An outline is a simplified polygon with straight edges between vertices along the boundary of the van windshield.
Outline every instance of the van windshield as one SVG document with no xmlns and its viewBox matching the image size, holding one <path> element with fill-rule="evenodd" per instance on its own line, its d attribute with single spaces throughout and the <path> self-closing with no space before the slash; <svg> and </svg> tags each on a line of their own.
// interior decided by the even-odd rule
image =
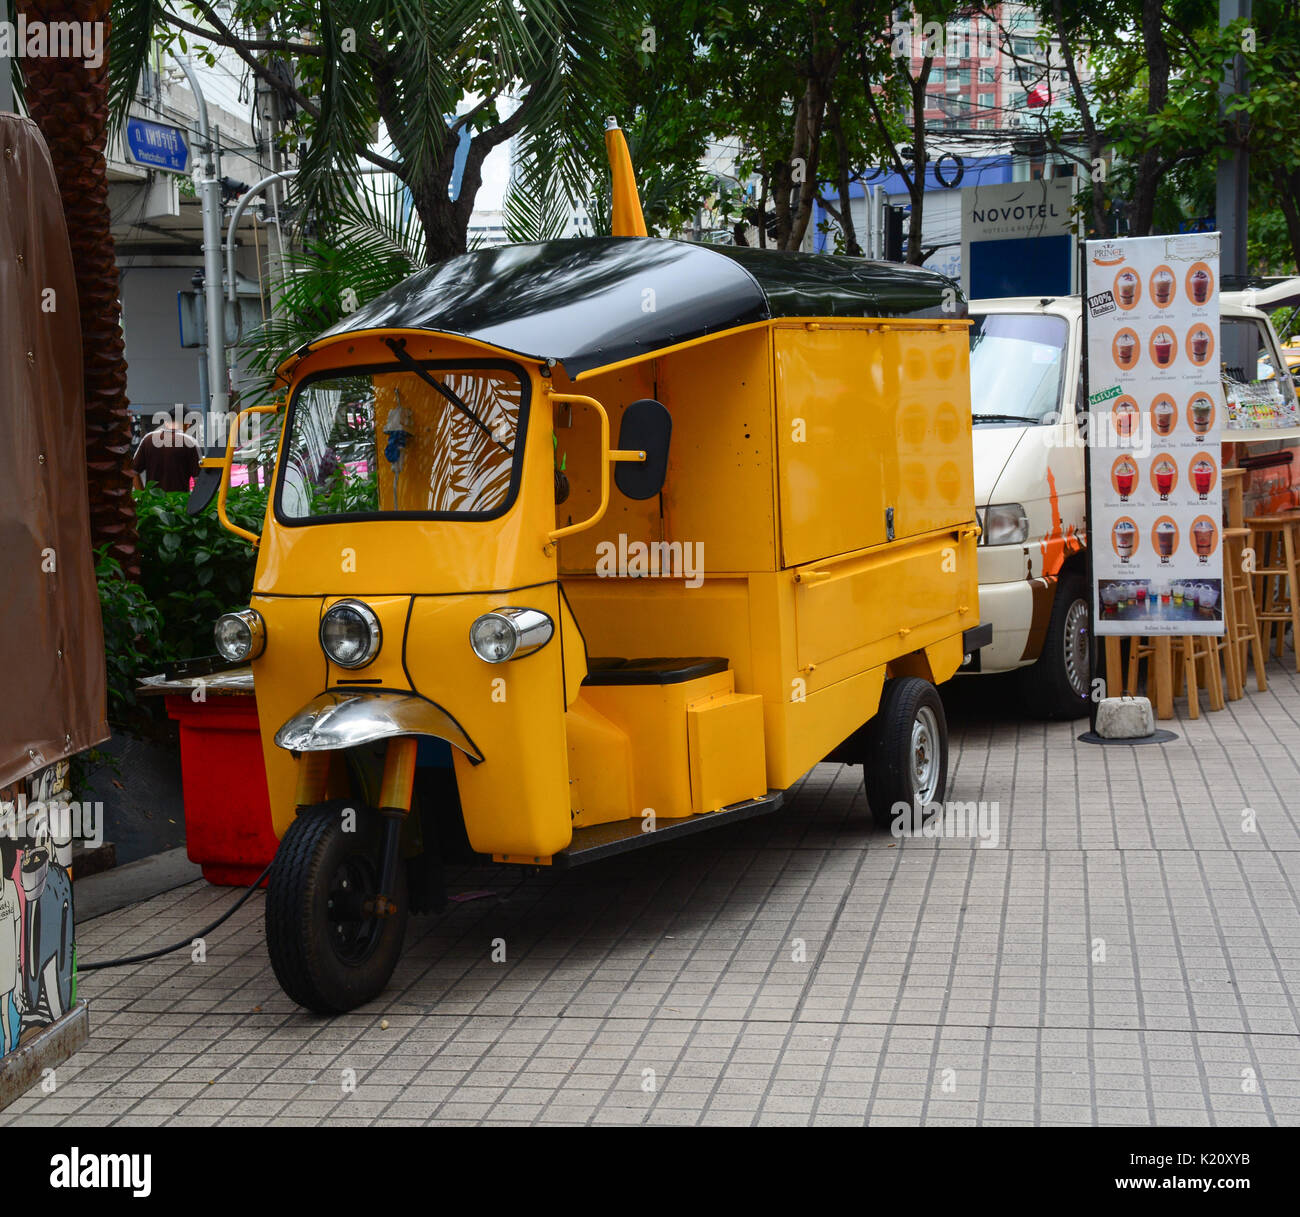
<svg viewBox="0 0 1300 1217">
<path fill-rule="evenodd" d="M 973 419 L 974 424 L 1034 424 L 1059 421 L 1061 388 L 1065 372 L 1068 325 L 1063 317 L 1034 314 L 993 313 L 974 316 L 970 334 L 970 376 Z"/>
<path fill-rule="evenodd" d="M 453 519 L 491 519 L 504 513 L 515 499 L 520 475 L 521 436 L 527 414 L 527 382 L 516 369 L 500 365 L 470 366 L 423 363 L 422 372 L 379 370 L 309 378 L 297 389 L 290 408 L 277 488 L 277 514 L 287 522 L 402 516 Z"/>
</svg>

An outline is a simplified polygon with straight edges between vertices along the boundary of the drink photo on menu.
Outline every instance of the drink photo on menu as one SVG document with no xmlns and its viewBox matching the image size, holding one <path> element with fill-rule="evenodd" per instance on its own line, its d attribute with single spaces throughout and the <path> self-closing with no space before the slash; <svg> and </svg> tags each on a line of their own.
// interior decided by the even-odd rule
<svg viewBox="0 0 1300 1217">
<path fill-rule="evenodd" d="M 1158 369 L 1167 369 L 1172 365 L 1177 354 L 1178 340 L 1174 332 L 1170 327 L 1161 325 L 1153 331 L 1150 342 L 1151 360 Z"/>
<path fill-rule="evenodd" d="M 1113 348 L 1113 357 L 1116 365 L 1122 371 L 1132 370 L 1137 364 L 1140 344 L 1136 332 L 1130 328 L 1123 328 L 1115 336 Z"/>
<path fill-rule="evenodd" d="M 1153 400 L 1151 408 L 1152 423 L 1156 436 L 1167 437 L 1171 435 L 1176 425 L 1178 412 L 1176 404 L 1172 396 L 1166 394 L 1162 394 Z"/>
<path fill-rule="evenodd" d="M 1127 311 L 1135 307 L 1141 299 L 1141 283 L 1136 273 L 1130 269 L 1124 269 L 1115 278 L 1114 298 L 1119 307 Z"/>
<path fill-rule="evenodd" d="M 1176 522 L 1169 516 L 1162 516 L 1157 521 L 1152 531 L 1153 546 L 1162 565 L 1169 565 L 1178 548 L 1179 538 L 1179 531 Z"/>
<path fill-rule="evenodd" d="M 1175 289 L 1175 277 L 1170 267 L 1163 264 L 1156 268 L 1151 278 L 1151 297 L 1153 304 L 1162 309 L 1167 307 L 1173 302 Z"/>
<path fill-rule="evenodd" d="M 1140 419 L 1137 403 L 1132 397 L 1122 396 L 1117 398 L 1112 408 L 1112 416 L 1115 438 L 1120 445 L 1127 445 L 1134 440 Z"/>
<path fill-rule="evenodd" d="M 1132 559 L 1138 548 L 1139 542 L 1139 530 L 1135 521 L 1128 517 L 1121 517 L 1115 524 L 1112 531 L 1112 542 L 1116 553 L 1119 557 L 1121 564 L 1128 564 Z"/>
<path fill-rule="evenodd" d="M 1178 481 L 1178 468 L 1176 462 L 1167 455 L 1161 455 L 1152 462 L 1151 469 L 1151 481 L 1161 501 L 1167 501 Z"/>
<path fill-rule="evenodd" d="M 1191 530 L 1193 545 L 1198 561 L 1202 565 L 1207 564 L 1217 545 L 1219 532 L 1218 526 L 1212 517 L 1208 515 L 1201 515 L 1193 522 Z"/>
<path fill-rule="evenodd" d="M 1197 323 L 1189 332 L 1187 344 L 1188 356 L 1197 367 L 1202 367 L 1208 363 L 1213 353 L 1214 347 L 1214 336 L 1206 325 Z"/>
<path fill-rule="evenodd" d="M 1195 306 L 1202 306 L 1208 302 L 1213 291 L 1214 277 L 1211 269 L 1205 262 L 1197 262 L 1187 271 L 1186 282 L 1188 297 Z"/>
<path fill-rule="evenodd" d="M 1200 503 L 1204 504 L 1217 485 L 1218 475 L 1218 468 L 1214 458 L 1209 452 L 1202 452 L 1194 456 L 1189 464 L 1190 480 Z"/>
<path fill-rule="evenodd" d="M 1188 406 L 1188 421 L 1193 432 L 1198 436 L 1203 436 L 1208 433 L 1214 424 L 1216 414 L 1215 403 L 1208 393 L 1198 392 L 1191 397 Z"/>
<path fill-rule="evenodd" d="M 1138 472 L 1136 462 L 1129 456 L 1125 455 L 1118 458 L 1114 463 L 1112 471 L 1112 484 L 1121 502 L 1127 502 L 1134 489 L 1137 480 Z"/>
</svg>

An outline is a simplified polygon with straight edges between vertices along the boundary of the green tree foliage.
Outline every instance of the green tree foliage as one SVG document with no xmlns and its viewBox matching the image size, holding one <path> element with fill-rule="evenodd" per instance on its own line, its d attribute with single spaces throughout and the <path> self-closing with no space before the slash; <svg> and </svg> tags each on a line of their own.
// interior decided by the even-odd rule
<svg viewBox="0 0 1300 1217">
<path fill-rule="evenodd" d="M 288 137 L 307 146 L 294 194 L 308 213 L 329 216 L 345 201 L 359 165 L 387 171 L 405 185 L 423 236 L 423 261 L 430 262 L 463 252 L 487 154 L 514 138 L 522 155 L 539 157 L 561 174 L 571 196 L 586 183 L 586 153 L 566 133 L 598 128 L 600 102 L 619 93 L 608 48 L 626 23 L 626 0 L 285 0 L 236 0 L 219 8 L 206 0 L 116 0 L 111 46 L 114 112 L 123 116 L 156 39 L 185 53 L 212 55 L 213 47 L 229 47 L 258 79 L 277 93 L 292 121 Z M 456 189 L 457 152 L 463 132 L 470 136 Z"/>
<path fill-rule="evenodd" d="M 1041 134 L 1054 150 L 1077 161 L 1086 179 L 1082 200 L 1091 232 L 1137 235 L 1176 230 L 1184 221 L 1214 213 L 1215 173 L 1220 160 L 1236 146 L 1249 152 L 1251 182 L 1250 257 L 1257 270 L 1289 271 L 1300 261 L 1300 4 L 1295 0 L 1256 0 L 1251 18 L 1220 29 L 1217 5 L 1208 0 L 1041 0 L 1035 5 L 1043 28 L 1042 46 L 1053 46 L 1068 66 L 1070 106 L 1045 117 Z M 1235 56 L 1241 55 L 1248 81 L 1245 91 L 1223 100 L 1221 91 Z M 1093 78 L 1078 70 L 1085 61 Z"/>
</svg>

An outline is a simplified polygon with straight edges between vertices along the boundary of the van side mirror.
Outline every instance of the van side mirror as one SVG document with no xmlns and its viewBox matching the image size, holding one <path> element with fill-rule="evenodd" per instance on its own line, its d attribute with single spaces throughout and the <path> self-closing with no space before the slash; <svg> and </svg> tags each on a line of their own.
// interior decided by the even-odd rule
<svg viewBox="0 0 1300 1217">
<path fill-rule="evenodd" d="M 645 451 L 645 461 L 620 461 L 615 468 L 615 483 L 619 491 L 628 499 L 641 500 L 652 498 L 661 491 L 666 477 L 672 423 L 670 413 L 663 404 L 653 399 L 641 399 L 629 405 L 624 411 L 620 425 L 618 447 L 624 451 Z"/>
</svg>

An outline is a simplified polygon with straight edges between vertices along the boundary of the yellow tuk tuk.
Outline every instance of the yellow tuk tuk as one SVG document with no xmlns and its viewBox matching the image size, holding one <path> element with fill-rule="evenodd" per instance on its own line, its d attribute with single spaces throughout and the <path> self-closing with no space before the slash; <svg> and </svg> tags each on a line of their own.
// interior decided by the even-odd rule
<svg viewBox="0 0 1300 1217">
<path fill-rule="evenodd" d="M 218 648 L 229 661 L 252 661 L 278 852 L 269 877 L 265 928 L 275 974 L 293 1000 L 322 1013 L 348 1010 L 380 993 L 396 965 L 407 917 L 439 898 L 435 810 L 412 799 L 444 740 L 455 780 L 428 787 L 456 809 L 472 849 L 501 863 L 568 867 L 775 810 L 785 789 L 828 754 L 864 763 L 871 814 L 887 825 L 896 807 L 944 799 L 948 733 L 937 689 L 987 637 L 978 616 L 965 301 L 947 278 L 924 269 L 850 259 L 695 244 L 631 235 L 481 249 L 428 268 L 334 326 L 284 362 L 285 415 L 250 607 L 217 622 Z M 643 229 L 623 193 L 623 231 Z"/>
</svg>

